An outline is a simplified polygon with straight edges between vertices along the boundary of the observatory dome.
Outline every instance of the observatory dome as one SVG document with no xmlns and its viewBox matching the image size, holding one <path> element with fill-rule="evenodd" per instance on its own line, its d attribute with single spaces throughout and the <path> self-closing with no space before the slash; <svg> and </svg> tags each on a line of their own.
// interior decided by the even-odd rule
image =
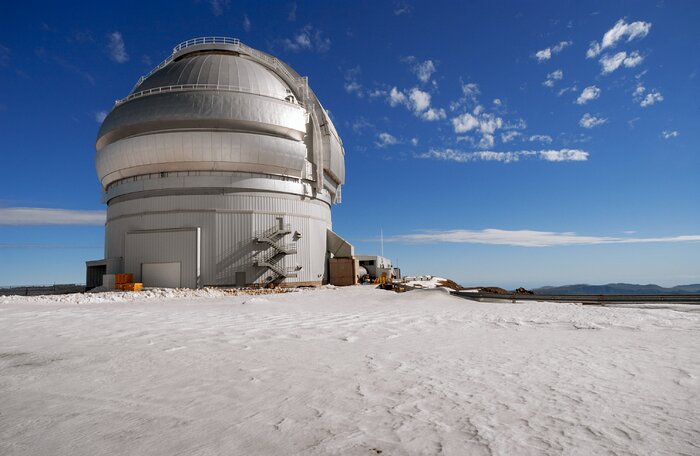
<svg viewBox="0 0 700 456">
<path fill-rule="evenodd" d="M 107 208 L 105 255 L 108 272 L 130 272 L 147 286 L 247 285 L 280 282 L 288 284 L 320 284 L 326 275 L 327 235 L 337 244 L 338 236 L 331 232 L 330 205 L 340 202 L 345 175 L 343 146 L 333 123 L 309 86 L 307 79 L 273 56 L 244 45 L 236 39 L 215 37 L 189 40 L 175 47 L 171 55 L 138 82 L 125 98 L 117 101 L 101 126 L 96 141 L 96 167 Z"/>
<path fill-rule="evenodd" d="M 221 54 L 216 51 L 208 51 L 199 53 L 186 55 L 153 73 L 133 90 L 138 91 L 143 91 L 179 85 L 207 85 L 276 98 L 282 100 L 293 92 L 280 78 L 260 64 L 235 54 Z"/>
</svg>

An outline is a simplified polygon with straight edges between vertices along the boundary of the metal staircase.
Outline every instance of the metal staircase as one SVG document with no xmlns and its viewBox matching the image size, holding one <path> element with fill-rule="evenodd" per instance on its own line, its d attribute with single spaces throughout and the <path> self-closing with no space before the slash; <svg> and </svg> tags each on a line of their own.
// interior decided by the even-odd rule
<svg viewBox="0 0 700 456">
<path fill-rule="evenodd" d="M 281 265 L 283 259 L 288 255 L 297 254 L 297 249 L 295 243 L 284 243 L 283 238 L 292 232 L 290 224 L 283 224 L 280 220 L 277 226 L 263 232 L 256 236 L 255 241 L 260 244 L 264 244 L 268 246 L 258 254 L 254 261 L 254 266 L 267 268 L 272 274 L 267 282 L 268 284 L 277 281 L 281 281 L 289 277 L 297 277 L 298 268 L 293 268 L 285 267 Z"/>
</svg>

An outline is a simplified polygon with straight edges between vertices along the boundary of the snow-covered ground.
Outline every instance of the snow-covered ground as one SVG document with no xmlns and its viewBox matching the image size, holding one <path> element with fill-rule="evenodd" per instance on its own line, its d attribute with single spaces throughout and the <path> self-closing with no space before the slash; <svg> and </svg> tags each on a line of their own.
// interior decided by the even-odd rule
<svg viewBox="0 0 700 456">
<path fill-rule="evenodd" d="M 463 455 L 500 454 L 700 454 L 700 312 L 668 309 L 611 308 L 545 303 L 510 304 L 478 303 L 451 296 L 439 288 L 399 294 L 358 286 L 259 296 L 227 296 L 213 292 L 90 295 L 36 298 L 0 297 L 0 455 L 294 455 L 442 454 Z"/>
</svg>

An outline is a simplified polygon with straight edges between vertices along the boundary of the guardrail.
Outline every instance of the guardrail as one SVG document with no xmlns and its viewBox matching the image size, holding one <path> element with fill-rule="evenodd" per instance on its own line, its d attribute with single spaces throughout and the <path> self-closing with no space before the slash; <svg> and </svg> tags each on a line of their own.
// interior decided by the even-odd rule
<svg viewBox="0 0 700 456">
<path fill-rule="evenodd" d="M 198 90 L 215 90 L 236 92 L 245 93 L 258 94 L 249 88 L 239 86 L 215 84 L 184 84 L 180 85 L 173 85 L 153 88 L 133 93 L 122 99 L 115 101 L 115 105 L 119 105 L 131 100 L 142 97 L 155 94 L 162 93 Z M 281 101 L 285 101 L 292 104 L 304 107 L 303 103 L 297 100 L 291 101 L 284 99 L 279 99 Z M 271 98 L 277 99 L 279 98 L 272 97 Z"/>
</svg>

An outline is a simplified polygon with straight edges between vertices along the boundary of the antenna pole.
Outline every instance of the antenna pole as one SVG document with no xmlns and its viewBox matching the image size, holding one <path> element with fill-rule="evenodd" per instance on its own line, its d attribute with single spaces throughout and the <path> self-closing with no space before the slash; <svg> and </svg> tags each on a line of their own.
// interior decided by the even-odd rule
<svg viewBox="0 0 700 456">
<path fill-rule="evenodd" d="M 383 231 L 381 227 L 380 229 L 381 247 L 381 256 L 384 257 L 384 246 L 383 235 Z"/>
</svg>

